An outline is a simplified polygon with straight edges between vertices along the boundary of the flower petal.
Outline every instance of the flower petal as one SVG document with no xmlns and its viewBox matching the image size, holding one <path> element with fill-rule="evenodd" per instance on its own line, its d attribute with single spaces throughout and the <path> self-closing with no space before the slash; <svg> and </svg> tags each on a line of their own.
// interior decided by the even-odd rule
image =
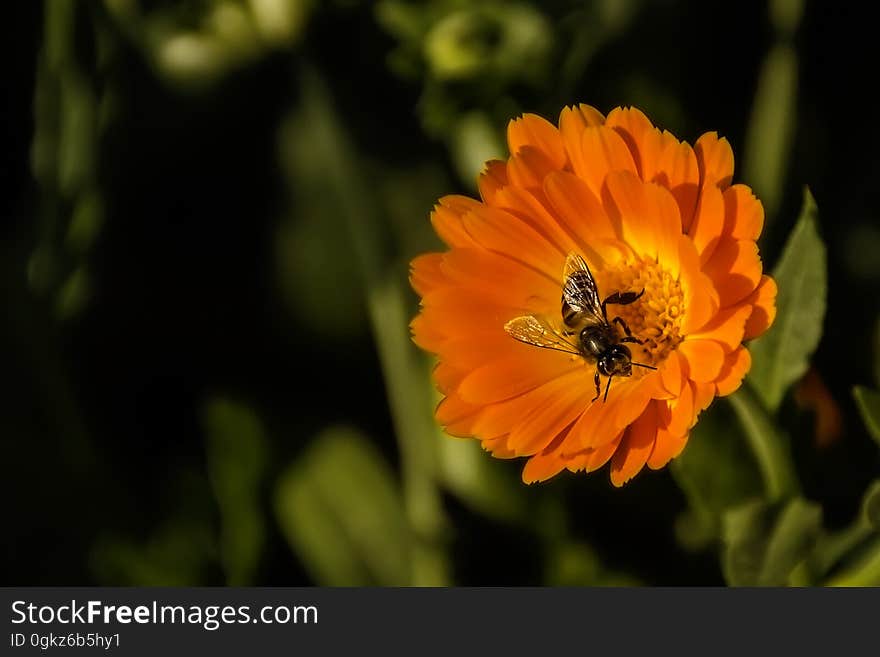
<svg viewBox="0 0 880 657">
<path fill-rule="evenodd" d="M 719 303 L 718 294 L 715 290 L 709 277 L 700 270 L 698 254 L 692 241 L 686 236 L 680 236 L 679 241 L 679 260 L 681 268 L 680 281 L 684 292 L 685 312 L 681 327 L 684 334 L 692 333 L 704 326 L 714 315 L 718 311 Z"/>
<path fill-rule="evenodd" d="M 580 246 L 563 224 L 530 192 L 518 187 L 510 186 L 496 193 L 496 204 L 502 208 L 518 217 L 536 230 L 563 253 L 568 253 L 574 250 L 578 250 Z M 543 194 L 541 190 L 537 193 Z"/>
<path fill-rule="evenodd" d="M 684 381 L 681 358 L 677 351 L 672 351 L 660 367 L 659 372 L 664 389 L 672 395 L 676 396 L 680 394 Z"/>
<path fill-rule="evenodd" d="M 716 386 L 712 383 L 702 383 L 691 381 L 691 386 L 693 387 L 695 415 L 692 421 L 691 428 L 693 427 L 700 412 L 704 411 L 710 405 L 714 398 L 716 393 Z"/>
<path fill-rule="evenodd" d="M 508 143 L 511 154 L 516 154 L 526 146 L 531 146 L 542 152 L 557 170 L 563 168 L 567 160 L 562 138 L 557 128 L 544 118 L 534 114 L 525 114 L 520 118 L 512 120 L 508 125 L 507 136 Z"/>
<path fill-rule="evenodd" d="M 452 249 L 443 256 L 442 268 L 450 286 L 465 288 L 469 291 L 481 293 L 486 299 L 522 312 L 537 312 L 558 311 L 561 273 L 559 279 L 552 280 L 519 261 L 480 248 L 468 249 Z"/>
<path fill-rule="evenodd" d="M 776 306 L 777 286 L 773 278 L 765 275 L 761 279 L 755 291 L 744 302 L 753 304 L 752 312 L 745 324 L 744 340 L 748 340 L 763 334 L 772 324 L 776 315 Z"/>
<path fill-rule="evenodd" d="M 652 452 L 657 433 L 657 419 L 651 404 L 644 411 L 628 428 L 618 448 L 613 455 L 611 465 L 611 480 L 614 486 L 620 487 L 634 476 L 643 468 Z"/>
<path fill-rule="evenodd" d="M 507 163 L 501 160 L 490 160 L 485 164 L 484 169 L 480 174 L 478 178 L 478 186 L 481 197 L 485 203 L 492 204 L 496 192 L 509 184 L 509 180 L 507 172 Z"/>
<path fill-rule="evenodd" d="M 459 437 L 468 437 L 473 436 L 473 423 L 482 406 L 467 403 L 455 394 L 449 394 L 438 404 L 435 410 L 435 418 L 448 434 Z"/>
<path fill-rule="evenodd" d="M 687 432 L 691 425 L 695 412 L 693 388 L 689 385 L 685 385 L 678 398 L 668 401 L 665 406 L 661 405 L 657 406 L 658 411 L 659 425 L 674 435 L 681 435 Z"/>
<path fill-rule="evenodd" d="M 730 185 L 734 170 L 734 158 L 732 149 L 726 138 L 719 138 L 716 132 L 707 132 L 700 137 L 694 145 L 703 186 L 714 185 L 724 189 Z"/>
<path fill-rule="evenodd" d="M 713 340 L 699 339 L 694 339 L 689 336 L 678 346 L 678 350 L 688 363 L 689 376 L 693 381 L 704 382 L 714 381 L 720 372 L 725 358 L 725 353 L 721 344 Z"/>
<path fill-rule="evenodd" d="M 563 390 L 566 386 L 586 388 L 586 386 L 561 376 L 548 381 L 522 394 L 503 401 L 486 405 L 473 422 L 473 429 L 476 435 L 483 437 L 494 437 L 502 435 L 508 435 L 530 414 L 537 408 L 542 408 L 550 404 Z"/>
<path fill-rule="evenodd" d="M 625 242 L 638 254 L 661 262 L 674 278 L 678 278 L 678 240 L 681 235 L 679 210 L 675 201 L 668 191 L 657 185 L 643 182 L 633 173 L 626 171 L 615 171 L 608 174 L 606 181 L 607 194 L 603 198 L 612 222 L 617 224 Z"/>
<path fill-rule="evenodd" d="M 687 433 L 678 436 L 674 435 L 663 429 L 659 429 L 656 438 L 653 450 L 647 462 L 648 467 L 654 470 L 664 467 L 669 461 L 679 455 L 682 451 L 687 443 L 688 437 Z"/>
<path fill-rule="evenodd" d="M 549 479 L 565 469 L 567 461 L 563 460 L 557 452 L 551 452 L 547 454 L 542 453 L 534 455 L 526 462 L 521 475 L 522 481 L 527 484 L 537 483 Z"/>
<path fill-rule="evenodd" d="M 479 206 L 466 214 L 462 219 L 463 226 L 476 243 L 487 249 L 512 257 L 544 273 L 553 281 L 559 280 L 563 269 L 565 253 L 557 248 L 531 226 L 514 215 L 494 207 Z"/>
<path fill-rule="evenodd" d="M 721 309 L 710 321 L 697 332 L 693 334 L 688 338 L 701 339 L 710 339 L 721 343 L 728 352 L 732 351 L 738 347 L 743 339 L 745 323 L 752 311 L 750 306 L 744 304 Z"/>
<path fill-rule="evenodd" d="M 578 360 L 574 361 L 565 354 L 538 349 L 527 345 L 521 345 L 519 352 L 491 361 L 468 374 L 458 387 L 458 391 L 463 400 L 473 403 L 490 403 L 504 400 L 521 394 L 560 377 L 575 368 L 582 368 L 582 362 Z"/>
<path fill-rule="evenodd" d="M 572 161 L 572 154 L 580 150 L 582 133 L 587 127 L 602 125 L 605 120 L 602 114 L 592 107 L 584 104 L 572 107 L 564 107 L 560 113 L 559 122 L 559 129 L 569 160 Z"/>
<path fill-rule="evenodd" d="M 544 192 L 556 217 L 569 233 L 579 237 L 580 252 L 590 260 L 595 260 L 594 252 L 590 246 L 591 240 L 616 239 L 620 237 L 599 200 L 582 180 L 571 173 L 561 171 L 549 174 L 544 181 Z"/>
<path fill-rule="evenodd" d="M 651 181 L 658 170 L 657 164 L 662 147 L 662 140 L 660 131 L 656 129 L 644 113 L 633 107 L 625 108 L 617 107 L 608 114 L 605 125 L 612 128 L 620 134 L 630 150 L 639 175 L 644 181 Z"/>
<path fill-rule="evenodd" d="M 718 293 L 720 306 L 727 307 L 742 300 L 755 290 L 762 276 L 762 264 L 756 243 L 751 240 L 737 240 L 726 238 L 721 240 L 711 257 L 702 269 L 712 280 Z"/>
<path fill-rule="evenodd" d="M 632 419 L 640 414 L 649 401 L 652 393 L 659 388 L 659 378 L 654 372 L 637 380 L 613 378 L 607 401 L 604 401 L 604 394 L 589 406 L 571 429 L 567 443 L 562 447 L 570 452 L 574 452 L 584 449 L 595 449 L 612 440 Z"/>
<path fill-rule="evenodd" d="M 578 379 L 579 372 L 574 372 L 575 376 L 569 375 L 560 379 L 557 396 L 547 404 L 536 408 L 512 429 L 508 443 L 519 455 L 531 455 L 543 449 L 580 416 L 590 403 L 592 396 Z"/>
<path fill-rule="evenodd" d="M 479 202 L 463 196 L 449 195 L 441 198 L 431 213 L 431 222 L 440 239 L 450 247 L 461 246 L 474 246 L 474 240 L 463 227 L 462 216 L 468 212 L 480 206 Z"/>
<path fill-rule="evenodd" d="M 410 264 L 410 282 L 415 291 L 421 296 L 423 296 L 436 287 L 446 284 L 446 278 L 441 269 L 441 263 L 443 259 L 443 255 L 439 253 L 428 253 L 415 257 Z"/>
<path fill-rule="evenodd" d="M 699 191 L 700 174 L 696 157 L 692 149 L 687 143 L 678 141 L 671 133 L 664 131 L 662 135 L 662 149 L 657 165 L 658 172 L 650 179 L 668 188 L 674 197 L 680 209 L 679 213 L 681 218 L 680 229 L 687 232 L 693 220 Z"/>
<path fill-rule="evenodd" d="M 488 439 L 480 441 L 483 448 L 491 453 L 495 458 L 506 459 L 514 458 L 515 454 L 509 448 L 507 445 L 507 435 L 503 435 Z"/>
<path fill-rule="evenodd" d="M 584 454 L 580 458 L 582 465 L 581 467 L 587 472 L 592 472 L 605 465 L 617 450 L 623 438 L 624 432 L 622 431 L 608 443 L 591 449 L 585 450 Z"/>
<path fill-rule="evenodd" d="M 723 194 L 725 213 L 724 234 L 729 235 L 736 239 L 756 240 L 762 232 L 764 221 L 764 209 L 762 203 L 757 199 L 748 186 L 740 184 L 736 184 L 725 190 Z"/>
<path fill-rule="evenodd" d="M 730 394 L 739 388 L 743 379 L 749 370 L 751 365 L 751 356 L 747 349 L 741 347 L 727 355 L 721 371 L 715 383 L 718 396 L 725 396 Z"/>
<path fill-rule="evenodd" d="M 541 190 L 544 178 L 551 172 L 558 170 L 546 155 L 533 146 L 526 145 L 522 147 L 518 153 L 509 158 L 507 168 L 510 184 L 530 191 Z"/>
<path fill-rule="evenodd" d="M 702 189 L 696 210 L 694 220 L 688 232 L 700 256 L 700 262 L 703 266 L 711 256 L 722 236 L 725 220 L 725 208 L 724 199 L 720 190 L 712 185 Z"/>
<path fill-rule="evenodd" d="M 614 171 L 629 171 L 637 178 L 637 170 L 631 154 L 628 148 L 620 135 L 612 129 L 604 126 L 586 127 L 582 135 L 579 150 L 575 148 L 571 155 L 574 172 L 585 181 L 595 196 L 601 199 L 603 185 L 609 172 Z"/>
</svg>

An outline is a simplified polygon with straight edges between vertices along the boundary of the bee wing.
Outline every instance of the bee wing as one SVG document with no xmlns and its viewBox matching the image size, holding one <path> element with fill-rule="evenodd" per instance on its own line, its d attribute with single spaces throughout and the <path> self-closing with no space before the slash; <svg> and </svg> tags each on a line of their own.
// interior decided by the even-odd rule
<svg viewBox="0 0 880 657">
<path fill-rule="evenodd" d="M 518 341 L 538 347 L 559 351 L 575 355 L 582 355 L 577 347 L 569 341 L 569 339 L 547 321 L 531 315 L 517 317 L 507 322 L 504 327 L 505 331 Z"/>
<path fill-rule="evenodd" d="M 578 253 L 571 252 L 567 257 L 564 269 L 564 279 L 562 297 L 562 311 L 566 324 L 573 326 L 579 323 L 598 324 L 606 323 L 603 312 L 595 280 L 585 260 Z"/>
</svg>

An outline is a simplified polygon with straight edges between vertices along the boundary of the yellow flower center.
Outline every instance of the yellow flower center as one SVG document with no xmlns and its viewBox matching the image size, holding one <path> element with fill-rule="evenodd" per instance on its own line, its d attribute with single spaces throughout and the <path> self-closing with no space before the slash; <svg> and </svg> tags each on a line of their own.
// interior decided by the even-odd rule
<svg viewBox="0 0 880 657">
<path fill-rule="evenodd" d="M 627 324 L 633 336 L 642 341 L 642 344 L 627 344 L 631 349 L 634 361 L 656 366 L 663 362 L 669 354 L 682 341 L 681 330 L 682 319 L 685 313 L 684 296 L 679 282 L 666 270 L 653 260 L 641 259 L 634 261 L 623 261 L 610 265 L 596 275 L 599 291 L 604 298 L 616 292 L 639 292 L 644 289 L 644 294 L 630 305 L 608 305 L 607 310 L 609 322 L 618 316 Z M 623 338 L 624 332 L 618 323 L 613 323 Z"/>
</svg>

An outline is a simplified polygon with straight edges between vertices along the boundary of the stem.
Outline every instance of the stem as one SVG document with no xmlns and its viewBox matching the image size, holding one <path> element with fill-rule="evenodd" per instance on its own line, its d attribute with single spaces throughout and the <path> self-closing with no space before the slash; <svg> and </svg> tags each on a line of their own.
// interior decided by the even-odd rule
<svg viewBox="0 0 880 657">
<path fill-rule="evenodd" d="M 847 587 L 869 587 L 880 586 L 880 538 L 877 538 L 871 547 L 863 558 L 853 566 L 834 576 L 826 582 L 824 586 Z"/>
<path fill-rule="evenodd" d="M 800 486 L 792 462 L 786 439 L 775 426 L 766 411 L 747 385 L 743 385 L 737 392 L 728 398 L 741 423 L 750 448 L 756 460 L 761 472 L 768 498 L 773 502 L 798 494 Z"/>
<path fill-rule="evenodd" d="M 431 402 L 425 376 L 409 338 L 407 313 L 401 277 L 389 273 L 379 236 L 383 234 L 374 199 L 356 166 L 355 155 L 346 138 L 323 80 L 315 71 L 304 71 L 302 75 L 303 107 L 309 123 L 324 141 L 328 155 L 324 164 L 340 204 L 354 248 L 366 293 L 369 317 L 386 386 L 390 410 L 401 457 L 404 503 L 414 536 L 412 585 L 442 586 L 448 584 L 448 563 L 440 541 L 445 521 L 435 475 L 437 469 L 433 438 L 435 431 L 430 411 Z"/>
</svg>

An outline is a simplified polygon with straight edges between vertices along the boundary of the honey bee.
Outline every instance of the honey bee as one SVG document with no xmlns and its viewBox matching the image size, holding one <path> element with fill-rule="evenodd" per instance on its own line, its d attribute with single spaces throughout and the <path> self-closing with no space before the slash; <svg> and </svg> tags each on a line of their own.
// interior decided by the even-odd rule
<svg viewBox="0 0 880 657">
<path fill-rule="evenodd" d="M 516 317 L 505 324 L 505 331 L 518 341 L 538 347 L 560 351 L 582 357 L 585 361 L 597 364 L 594 379 L 596 390 L 595 402 L 601 394 L 600 375 L 608 377 L 603 402 L 607 400 L 611 380 L 614 376 L 631 377 L 633 366 L 656 370 L 653 366 L 632 361 L 631 351 L 624 343 L 643 344 L 632 333 L 624 320 L 617 316 L 609 323 L 606 306 L 610 304 L 625 305 L 633 303 L 644 294 L 644 289 L 640 292 L 615 292 L 601 301 L 595 280 L 585 260 L 579 255 L 573 252 L 568 254 L 564 267 L 561 311 L 562 317 L 562 328 L 556 328 L 549 320 L 533 315 L 527 315 Z M 619 324 L 624 333 L 621 338 L 613 323 Z"/>
</svg>

